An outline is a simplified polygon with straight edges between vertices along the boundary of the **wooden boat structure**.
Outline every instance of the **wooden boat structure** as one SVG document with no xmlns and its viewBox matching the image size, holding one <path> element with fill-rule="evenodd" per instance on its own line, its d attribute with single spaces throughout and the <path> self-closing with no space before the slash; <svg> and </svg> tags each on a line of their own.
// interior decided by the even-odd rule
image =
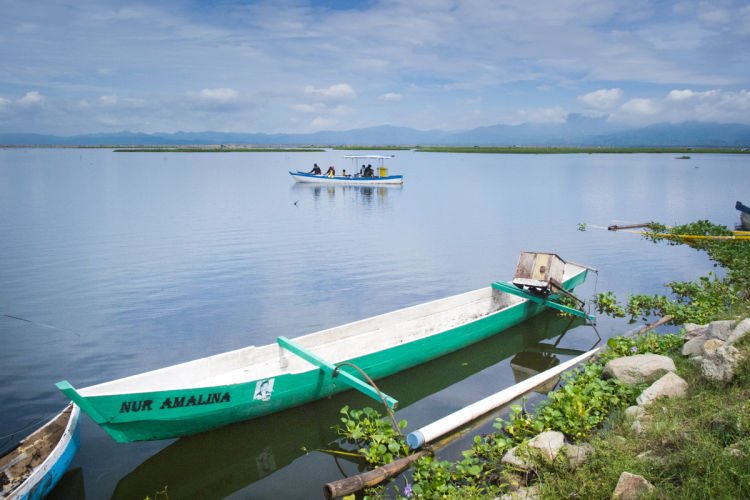
<svg viewBox="0 0 750 500">
<path fill-rule="evenodd" d="M 368 186 L 377 185 L 399 185 L 403 184 L 403 175 L 389 175 L 387 167 L 385 165 L 385 161 L 393 158 L 393 156 L 375 155 L 349 155 L 344 157 L 350 160 L 352 167 L 349 175 L 338 175 L 330 176 L 323 174 L 318 175 L 308 172 L 299 171 L 289 172 L 296 182 L 321 184 L 338 185 Z M 358 164 L 365 161 L 376 162 L 377 166 L 371 175 L 365 175 L 361 173 Z"/>
<path fill-rule="evenodd" d="M 580 310 L 554 302 L 558 296 L 567 294 L 586 279 L 589 268 L 569 262 L 549 253 L 522 253 L 516 275 L 519 283 L 494 282 L 491 286 L 391 312 L 295 338 L 278 337 L 274 344 L 249 347 L 79 389 L 64 380 L 56 386 L 117 441 L 124 442 L 173 438 L 197 433 L 239 421 L 252 419 L 311 402 L 353 388 L 395 409 L 397 401 L 377 389 L 371 382 L 434 359 L 490 337 L 539 313 L 547 307 L 563 310 L 593 322 L 593 318 Z"/>
<path fill-rule="evenodd" d="M 742 225 L 745 228 L 750 229 L 750 208 L 739 201 L 737 201 L 735 207 L 740 213 L 740 217 Z"/>
<path fill-rule="evenodd" d="M 305 460 L 298 460 L 311 450 L 333 450 L 332 459 L 338 464 L 341 460 L 361 465 L 360 461 L 335 451 L 351 451 L 340 445 L 339 437 L 331 424 L 339 420 L 342 406 L 357 408 L 372 405 L 366 396 L 358 392 L 349 391 L 296 408 L 176 440 L 140 464 L 119 481 L 112 495 L 112 500 L 142 499 L 168 484 L 170 497 L 181 498 L 201 498 L 210 484 L 211 497 L 222 498 L 241 490 L 244 497 L 263 497 L 252 485 L 274 474 L 292 477 L 307 466 Z M 523 380 L 516 377 L 516 366 L 530 363 L 522 369 L 535 374 L 546 369 L 535 357 L 516 358 L 517 354 L 542 351 L 558 353 L 563 356 L 579 355 L 585 351 L 560 349 L 557 345 L 564 341 L 571 329 L 582 324 L 579 318 L 566 318 L 548 311 L 502 333 L 437 359 L 377 381 L 378 387 L 386 393 L 397 392 L 400 411 L 446 389 L 461 390 L 471 383 L 467 380 L 505 360 L 510 361 L 516 383 Z"/>
<path fill-rule="evenodd" d="M 0 497 L 12 499 L 41 499 L 48 495 L 68 468 L 80 444 L 79 419 L 79 408 L 71 402 L 66 408 L 43 426 L 22 440 L 18 446 L 0 458 Z"/>
</svg>

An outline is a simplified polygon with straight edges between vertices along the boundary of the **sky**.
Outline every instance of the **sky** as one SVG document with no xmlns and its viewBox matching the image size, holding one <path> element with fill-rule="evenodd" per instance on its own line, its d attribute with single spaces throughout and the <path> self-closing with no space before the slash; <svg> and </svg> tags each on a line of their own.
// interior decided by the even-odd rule
<svg viewBox="0 0 750 500">
<path fill-rule="evenodd" d="M 750 124 L 750 1 L 566 0 L 364 0 L 182 1 L 118 2 L 106 0 L 0 0 L 0 132 L 68 135 L 122 131 L 147 132 L 201 131 L 299 133 L 390 125 L 426 130 L 457 131 L 498 124 L 563 123 L 571 113 L 602 117 L 614 124 L 633 126 L 690 120 Z"/>
</svg>

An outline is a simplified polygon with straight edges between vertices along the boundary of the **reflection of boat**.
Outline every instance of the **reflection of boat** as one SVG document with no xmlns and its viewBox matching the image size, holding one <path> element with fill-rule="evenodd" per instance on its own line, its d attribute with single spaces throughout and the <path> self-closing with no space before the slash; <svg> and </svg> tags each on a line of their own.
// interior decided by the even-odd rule
<svg viewBox="0 0 750 500">
<path fill-rule="evenodd" d="M 554 303 L 529 295 L 506 283 L 493 283 L 493 286 L 414 306 L 299 337 L 293 340 L 280 336 L 276 343 L 258 347 L 253 346 L 77 390 L 64 380 L 56 385 L 117 441 L 162 439 L 193 434 L 235 422 L 263 416 L 354 388 L 379 401 L 383 398 L 392 408 L 398 403 L 340 366 L 352 364 L 374 379 L 385 377 L 452 352 L 494 335 L 535 315 Z M 571 263 L 564 263 L 560 287 L 571 289 L 586 280 L 587 268 Z"/>
<path fill-rule="evenodd" d="M 79 408 L 72 402 L 60 413 L 42 427 L 22 440 L 16 448 L 0 458 L 0 481 L 2 497 L 25 499 L 41 499 L 51 492 L 69 466 L 79 446 Z"/>
<path fill-rule="evenodd" d="M 337 434 L 331 427 L 339 421 L 341 408 L 346 405 L 355 408 L 374 405 L 366 396 L 354 393 L 341 395 L 251 421 L 234 424 L 213 431 L 179 439 L 146 460 L 119 481 L 112 496 L 114 500 L 152 497 L 167 486 L 170 498 L 224 498 L 290 465 L 309 451 L 336 447 Z M 387 392 L 398 388 L 402 409 L 471 377 L 509 358 L 519 351 L 535 349 L 538 341 L 563 335 L 572 322 L 548 312 L 495 336 L 461 350 L 379 381 L 379 387 Z M 289 485 L 283 490 L 276 490 L 277 497 L 294 497 Z M 263 497 L 250 491 L 244 491 L 242 497 Z"/>
<path fill-rule="evenodd" d="M 735 207 L 740 212 L 740 216 L 741 222 L 743 227 L 750 230 L 750 208 L 739 201 L 737 201 Z"/>
<path fill-rule="evenodd" d="M 353 167 L 350 171 L 350 175 L 327 175 L 301 171 L 289 172 L 296 182 L 321 184 L 346 185 L 392 185 L 403 184 L 403 175 L 388 175 L 387 168 L 384 163 L 386 159 L 391 159 L 393 156 L 371 155 L 360 155 L 358 156 L 346 156 L 346 158 L 351 159 Z M 366 172 L 364 164 L 362 169 L 357 169 L 358 161 L 376 160 L 379 166 Z"/>
</svg>

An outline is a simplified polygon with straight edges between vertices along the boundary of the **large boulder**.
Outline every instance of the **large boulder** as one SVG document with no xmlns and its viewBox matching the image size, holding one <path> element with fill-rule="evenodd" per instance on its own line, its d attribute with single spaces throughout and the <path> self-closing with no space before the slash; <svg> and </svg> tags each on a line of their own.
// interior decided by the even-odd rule
<svg viewBox="0 0 750 500">
<path fill-rule="evenodd" d="M 727 341 L 731 333 L 735 323 L 735 321 L 729 320 L 722 320 L 710 323 L 709 328 L 709 337 L 711 338 L 718 339 L 723 341 Z"/>
<path fill-rule="evenodd" d="M 675 372 L 676 368 L 672 359 L 666 356 L 651 354 L 640 354 L 613 359 L 608 362 L 603 371 L 604 376 L 617 379 L 627 384 L 635 384 L 654 381 L 668 372 Z"/>
<path fill-rule="evenodd" d="M 708 340 L 708 337 L 704 335 L 700 335 L 692 338 L 683 344 L 681 352 L 682 356 L 699 356 L 703 354 L 703 347 L 704 343 Z"/>
<path fill-rule="evenodd" d="M 553 431 L 547 431 L 541 433 L 528 442 L 529 447 L 541 450 L 544 456 L 551 461 L 555 458 L 565 443 L 565 437 L 561 432 Z"/>
<path fill-rule="evenodd" d="M 701 372 L 703 377 L 709 380 L 726 383 L 733 379 L 738 365 L 742 358 L 741 354 L 738 349 L 731 345 L 722 345 L 704 356 L 701 363 Z"/>
<path fill-rule="evenodd" d="M 707 336 L 709 325 L 700 325 L 689 323 L 685 323 L 683 326 L 684 334 L 685 338 L 690 339 L 700 336 Z"/>
<path fill-rule="evenodd" d="M 637 405 L 646 406 L 663 397 L 685 397 L 687 394 L 688 385 L 686 381 L 672 372 L 668 372 L 639 395 L 637 399 Z"/>
<path fill-rule="evenodd" d="M 526 471 L 533 470 L 534 466 L 533 461 L 528 452 L 534 449 L 539 450 L 544 458 L 553 461 L 565 444 L 565 438 L 562 433 L 555 431 L 547 431 L 541 433 L 533 438 L 525 445 L 525 451 L 522 444 L 513 448 L 506 453 L 501 460 L 502 463 Z"/>
<path fill-rule="evenodd" d="M 746 336 L 750 331 L 750 318 L 746 318 L 737 325 L 730 334 L 728 340 L 727 338 L 727 343 L 734 343 Z"/>
<path fill-rule="evenodd" d="M 612 500 L 635 500 L 650 493 L 655 488 L 646 479 L 639 475 L 632 474 L 627 472 L 623 472 L 619 479 L 616 487 L 612 495 Z"/>
</svg>

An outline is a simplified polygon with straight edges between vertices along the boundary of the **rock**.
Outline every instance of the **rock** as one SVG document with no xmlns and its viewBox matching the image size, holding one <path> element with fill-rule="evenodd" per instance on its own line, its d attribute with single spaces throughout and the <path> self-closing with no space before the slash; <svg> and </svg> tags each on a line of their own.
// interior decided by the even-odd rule
<svg viewBox="0 0 750 500">
<path fill-rule="evenodd" d="M 617 379 L 627 384 L 634 384 L 654 381 L 666 373 L 676 371 L 674 363 L 672 359 L 666 356 L 651 354 L 639 354 L 614 359 L 608 362 L 603 371 L 603 375 L 609 377 Z"/>
<path fill-rule="evenodd" d="M 706 336 L 708 331 L 708 325 L 700 325 L 689 323 L 683 324 L 685 338 L 691 339 L 700 336 Z"/>
<path fill-rule="evenodd" d="M 686 381 L 674 373 L 669 372 L 651 385 L 638 396 L 637 401 L 638 405 L 646 406 L 663 397 L 685 397 L 687 393 L 688 385 Z"/>
<path fill-rule="evenodd" d="M 745 453 L 740 449 L 736 443 L 735 444 L 728 446 L 724 448 L 724 452 L 729 455 L 736 458 L 745 458 Z"/>
<path fill-rule="evenodd" d="M 633 474 L 624 471 L 620 476 L 616 487 L 612 495 L 612 500 L 635 500 L 646 494 L 650 493 L 655 488 L 646 479 L 641 476 Z"/>
<path fill-rule="evenodd" d="M 636 420 L 642 418 L 646 413 L 645 409 L 641 406 L 629 406 L 625 411 L 625 415 L 627 419 Z"/>
<path fill-rule="evenodd" d="M 741 359 L 741 354 L 733 345 L 724 345 L 719 347 L 710 355 L 704 356 L 701 365 L 701 372 L 703 377 L 708 380 L 725 383 L 731 381 L 734 377 L 736 369 Z"/>
<path fill-rule="evenodd" d="M 521 488 L 516 491 L 511 492 L 507 493 L 500 497 L 500 500 L 536 500 L 541 498 L 538 490 L 538 486 L 534 485 L 526 488 Z"/>
<path fill-rule="evenodd" d="M 702 354 L 705 356 L 712 356 L 717 349 L 725 345 L 725 341 L 717 339 L 709 339 L 703 344 L 702 349 Z"/>
<path fill-rule="evenodd" d="M 519 451 L 519 447 L 517 446 L 505 453 L 501 460 L 501 463 L 506 465 L 511 466 L 524 471 L 528 471 L 534 468 L 533 464 L 522 458 L 518 455 Z"/>
<path fill-rule="evenodd" d="M 587 443 L 579 445 L 568 444 L 564 445 L 563 450 L 568 461 L 569 467 L 572 469 L 576 469 L 585 462 L 589 455 L 593 453 L 594 449 L 592 445 Z"/>
<path fill-rule="evenodd" d="M 731 344 L 736 342 L 745 336 L 750 332 L 750 318 L 746 318 L 737 325 L 730 334 L 726 342 Z"/>
<path fill-rule="evenodd" d="M 554 460 L 565 443 L 563 434 L 556 431 L 547 431 L 539 434 L 529 441 L 526 446 L 526 450 L 521 449 L 521 445 L 515 447 L 508 451 L 501 459 L 501 463 L 526 471 L 534 470 L 535 465 L 527 454 L 530 449 L 536 449 L 541 451 L 542 455 L 549 460 Z"/>
<path fill-rule="evenodd" d="M 637 434 L 642 434 L 643 432 L 643 426 L 642 422 L 638 419 L 635 419 L 632 423 L 630 427 L 632 431 L 633 431 Z"/>
<path fill-rule="evenodd" d="M 702 335 L 692 338 L 683 344 L 681 354 L 684 356 L 697 356 L 703 354 L 703 344 L 709 339 L 705 335 Z"/>
<path fill-rule="evenodd" d="M 709 324 L 709 337 L 711 338 L 718 339 L 723 341 L 727 341 L 731 332 L 735 322 L 731 320 L 725 320 L 721 321 L 715 321 Z"/>
<path fill-rule="evenodd" d="M 547 431 L 541 433 L 528 442 L 528 447 L 535 448 L 541 450 L 546 457 L 550 460 L 554 460 L 557 455 L 564 444 L 564 434 L 556 431 Z"/>
</svg>

